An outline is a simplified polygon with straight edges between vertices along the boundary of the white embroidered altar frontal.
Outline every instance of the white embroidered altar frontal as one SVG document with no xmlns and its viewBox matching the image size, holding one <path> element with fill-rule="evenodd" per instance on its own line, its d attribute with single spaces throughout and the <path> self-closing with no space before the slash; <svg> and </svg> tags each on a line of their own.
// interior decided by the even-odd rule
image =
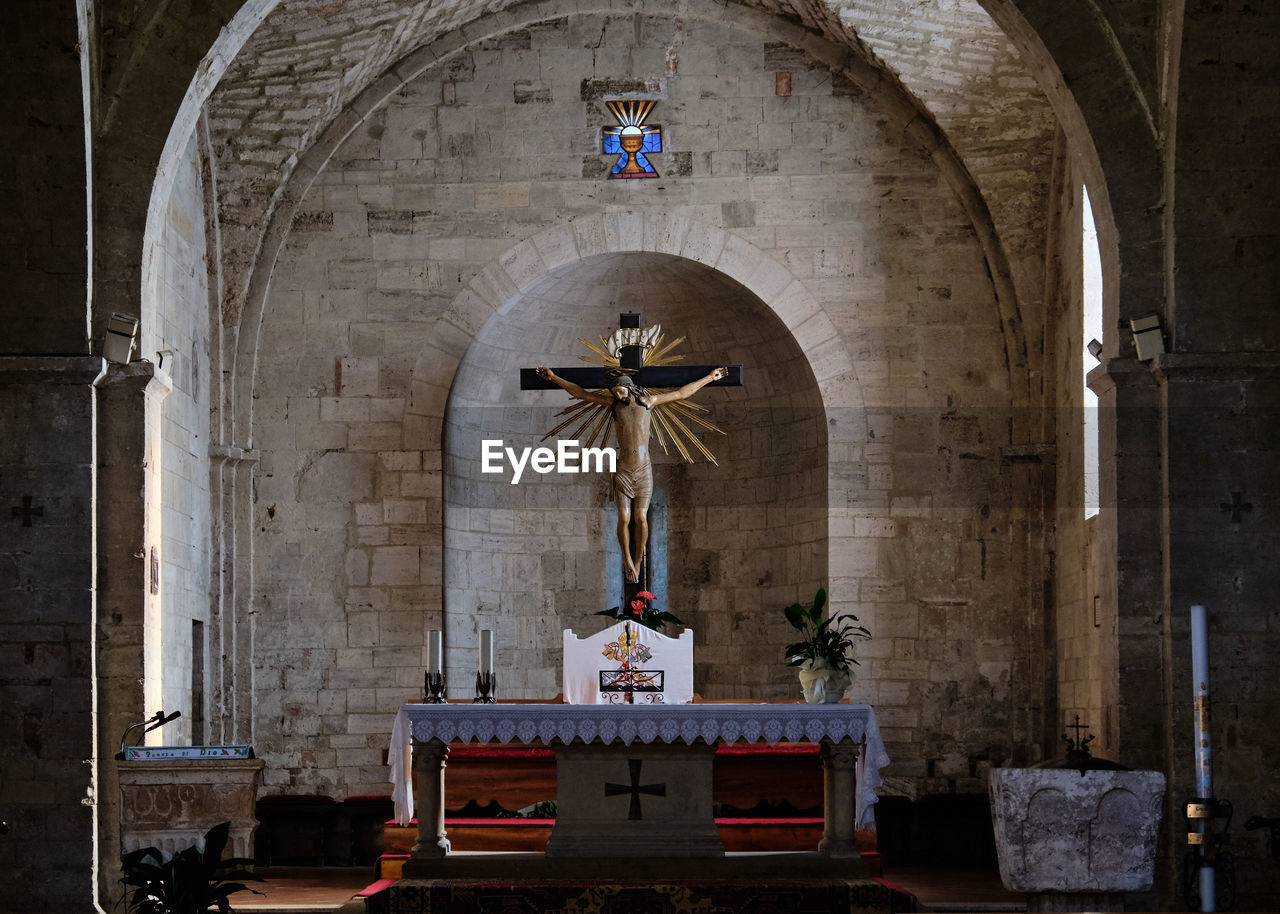
<svg viewBox="0 0 1280 914">
<path fill-rule="evenodd" d="M 397 822 L 408 824 L 415 810 L 409 779 L 411 742 L 470 743 L 513 742 L 569 745 L 574 742 L 629 746 L 634 743 L 692 744 L 699 739 L 709 745 L 742 743 L 821 742 L 858 744 L 855 822 L 860 827 L 870 825 L 876 789 L 881 783 L 880 770 L 889 763 L 873 709 L 869 705 L 755 704 L 623 705 L 511 704 L 405 704 L 396 715 L 389 755 Z"/>
</svg>

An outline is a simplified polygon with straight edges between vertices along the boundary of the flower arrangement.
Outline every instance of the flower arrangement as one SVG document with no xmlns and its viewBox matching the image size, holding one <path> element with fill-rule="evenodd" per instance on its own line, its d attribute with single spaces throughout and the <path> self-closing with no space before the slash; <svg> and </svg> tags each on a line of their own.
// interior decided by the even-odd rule
<svg viewBox="0 0 1280 914">
<path fill-rule="evenodd" d="M 660 631 L 665 624 L 684 625 L 683 621 L 666 611 L 658 610 L 649 602 L 657 599 L 653 593 L 646 591 L 639 591 L 626 609 L 617 606 L 598 612 L 597 615 L 608 616 L 621 621 L 630 621 L 647 627 L 655 631 Z"/>
</svg>

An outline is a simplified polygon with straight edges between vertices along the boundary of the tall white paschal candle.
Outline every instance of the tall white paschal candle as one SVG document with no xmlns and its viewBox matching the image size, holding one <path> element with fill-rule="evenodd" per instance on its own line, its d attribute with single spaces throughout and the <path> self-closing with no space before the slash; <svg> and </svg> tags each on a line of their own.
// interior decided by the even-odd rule
<svg viewBox="0 0 1280 914">
<path fill-rule="evenodd" d="M 1197 797 L 1201 802 L 1213 797 L 1210 736 L 1208 675 L 1209 671 L 1207 636 L 1207 614 L 1204 605 L 1191 605 L 1191 638 L 1194 697 L 1193 721 L 1194 725 Z M 1216 898 L 1215 869 L 1204 857 L 1205 847 L 1201 847 L 1200 890 L 1201 912 L 1215 911 Z M 1201 818 L 1196 828 L 1202 835 L 1209 832 L 1209 820 Z"/>
<path fill-rule="evenodd" d="M 430 673 L 437 674 L 442 671 L 442 632 L 439 630 L 431 630 L 429 633 L 428 644 L 428 664 L 427 668 Z"/>
<path fill-rule="evenodd" d="M 483 674 L 491 674 L 493 671 L 493 642 L 491 630 L 480 630 L 479 653 L 479 672 Z"/>
</svg>

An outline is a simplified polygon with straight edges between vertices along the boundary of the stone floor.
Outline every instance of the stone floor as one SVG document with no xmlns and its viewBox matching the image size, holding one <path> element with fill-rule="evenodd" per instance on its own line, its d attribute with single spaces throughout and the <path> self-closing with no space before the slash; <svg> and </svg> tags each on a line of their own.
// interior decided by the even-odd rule
<svg viewBox="0 0 1280 914">
<path fill-rule="evenodd" d="M 361 914 L 364 905 L 353 897 L 373 881 L 371 870 L 365 867 L 275 867 L 259 869 L 266 881 L 258 887 L 266 896 L 242 894 L 232 897 L 233 908 L 241 914 L 283 914 L 287 912 L 309 912 L 323 914 Z M 918 897 L 922 910 L 940 912 L 1008 912 L 1025 910 L 1022 896 L 1009 892 L 1001 884 L 996 871 L 949 868 L 900 868 L 885 874 L 885 879 L 906 889 Z"/>
</svg>

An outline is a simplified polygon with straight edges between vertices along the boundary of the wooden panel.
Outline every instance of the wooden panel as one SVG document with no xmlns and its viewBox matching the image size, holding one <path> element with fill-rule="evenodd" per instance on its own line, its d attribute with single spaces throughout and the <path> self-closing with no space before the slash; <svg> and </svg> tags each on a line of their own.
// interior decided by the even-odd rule
<svg viewBox="0 0 1280 914">
<path fill-rule="evenodd" d="M 797 809 L 821 808 L 823 804 L 823 774 L 819 746 L 797 745 L 738 747 L 721 747 L 716 754 L 714 766 L 714 802 L 742 809 L 751 809 L 761 802 L 777 804 L 786 801 Z"/>
<path fill-rule="evenodd" d="M 454 758 L 452 752 L 447 764 L 445 779 L 446 787 L 445 810 L 460 809 L 473 799 L 480 807 L 495 802 L 510 811 L 516 811 L 538 802 L 554 800 L 557 794 L 555 757 L 549 754 L 547 758 L 503 758 L 499 757 L 479 758 Z"/>
</svg>

